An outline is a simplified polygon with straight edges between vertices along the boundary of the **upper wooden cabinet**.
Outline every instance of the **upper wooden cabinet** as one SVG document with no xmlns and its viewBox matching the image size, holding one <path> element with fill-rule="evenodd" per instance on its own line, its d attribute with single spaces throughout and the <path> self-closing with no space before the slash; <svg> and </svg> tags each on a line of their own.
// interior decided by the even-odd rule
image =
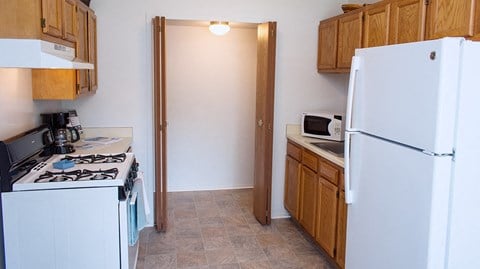
<svg viewBox="0 0 480 269">
<path fill-rule="evenodd" d="M 347 72 L 350 68 L 353 55 L 354 56 L 356 48 L 362 48 L 363 12 L 353 11 L 344 15 L 339 18 L 338 45 L 337 68 L 347 70 Z"/>
<path fill-rule="evenodd" d="M 390 31 L 389 44 L 395 44 L 406 43 L 424 40 L 426 9 L 425 0 L 400 0 L 396 1 L 393 1 L 390 6 Z"/>
<path fill-rule="evenodd" d="M 449 36 L 461 36 L 468 37 L 474 35 L 474 29 L 475 7 L 478 1 L 479 0 L 430 0 L 428 5 L 427 16 L 427 39 L 434 39 Z"/>
<path fill-rule="evenodd" d="M 338 23 L 338 19 L 333 19 L 320 22 L 319 26 L 318 35 L 318 51 L 317 66 L 318 70 L 330 70 L 336 68 L 337 60 L 337 49 Z"/>
<path fill-rule="evenodd" d="M 80 2 L 76 2 L 75 23 L 74 21 L 76 40 L 75 46 L 76 58 L 81 61 L 91 63 L 95 66 L 93 70 L 64 70 L 36 69 L 32 70 L 32 95 L 33 99 L 51 100 L 70 100 L 75 99 L 81 96 L 92 94 L 96 92 L 98 80 L 97 75 L 96 28 L 96 17 L 93 11 Z"/>
<path fill-rule="evenodd" d="M 379 2 L 379 3 L 372 5 L 366 7 L 364 13 L 364 25 L 363 29 L 364 33 L 363 40 L 363 47 L 370 47 L 381 46 L 389 44 L 390 7 L 390 3 L 386 2 Z"/>
<path fill-rule="evenodd" d="M 351 58 L 354 54 L 354 48 L 370 47 L 411 42 L 434 39 L 450 36 L 459 36 L 475 40 L 480 40 L 480 0 L 385 0 L 320 22 L 319 33 L 318 55 L 317 68 L 319 72 L 348 72 L 350 68 Z M 332 59 L 336 51 L 336 63 Z M 335 31 L 337 32 L 337 39 L 333 38 Z M 335 29 L 335 23 L 338 19 L 338 25 Z"/>
<path fill-rule="evenodd" d="M 319 72 L 348 72 L 351 64 L 351 59 L 354 54 L 355 49 L 362 47 L 362 12 L 350 12 L 350 13 L 342 15 L 329 19 L 320 22 L 318 34 L 319 34 L 318 41 L 317 68 Z"/>
<path fill-rule="evenodd" d="M 71 47 L 75 47 L 76 37 L 76 24 L 75 9 L 77 3 L 76 0 L 0 0 L 0 26 L 0 38 L 13 38 L 40 39 L 49 41 Z"/>
</svg>

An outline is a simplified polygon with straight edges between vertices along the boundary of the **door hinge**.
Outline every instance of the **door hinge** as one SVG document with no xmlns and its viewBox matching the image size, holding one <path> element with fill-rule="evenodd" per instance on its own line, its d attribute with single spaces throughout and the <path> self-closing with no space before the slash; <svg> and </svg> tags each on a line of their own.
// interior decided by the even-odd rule
<svg viewBox="0 0 480 269">
<path fill-rule="evenodd" d="M 429 5 L 430 4 L 430 0 L 424 0 L 425 5 Z"/>
<path fill-rule="evenodd" d="M 46 26 L 46 19 L 45 18 L 41 18 L 41 28 L 45 28 Z"/>
<path fill-rule="evenodd" d="M 80 91 L 80 84 L 76 84 L 76 94 L 79 95 Z"/>
<path fill-rule="evenodd" d="M 336 197 L 339 198 L 339 191 L 337 189 L 336 193 Z"/>
</svg>

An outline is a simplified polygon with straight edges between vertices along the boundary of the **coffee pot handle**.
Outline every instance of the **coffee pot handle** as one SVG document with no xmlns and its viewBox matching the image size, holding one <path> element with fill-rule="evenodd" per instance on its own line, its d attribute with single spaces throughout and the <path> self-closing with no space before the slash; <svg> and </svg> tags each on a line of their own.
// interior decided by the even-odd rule
<svg viewBox="0 0 480 269">
<path fill-rule="evenodd" d="M 75 128 L 70 128 L 71 133 L 72 132 L 71 136 L 71 140 L 72 144 L 74 142 L 76 142 L 80 140 L 80 136 L 79 131 Z"/>
</svg>

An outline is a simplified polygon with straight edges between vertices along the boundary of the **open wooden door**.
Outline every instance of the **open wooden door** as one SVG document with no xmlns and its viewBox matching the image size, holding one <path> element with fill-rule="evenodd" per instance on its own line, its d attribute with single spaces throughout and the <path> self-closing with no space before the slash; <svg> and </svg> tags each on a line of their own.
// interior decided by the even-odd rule
<svg viewBox="0 0 480 269">
<path fill-rule="evenodd" d="M 276 22 L 267 22 L 257 26 L 257 71 L 256 94 L 256 114 L 255 149 L 254 182 L 254 214 L 257 220 L 263 224 L 270 224 L 271 218 L 271 196 L 272 174 L 273 129 L 274 93 L 275 72 L 276 38 Z"/>
<path fill-rule="evenodd" d="M 154 112 L 155 150 L 154 154 L 155 174 L 155 226 L 157 231 L 166 231 L 167 225 L 167 173 L 166 166 L 167 162 L 166 155 L 167 128 L 166 107 L 166 54 L 165 43 L 166 21 L 165 17 L 157 17 L 153 18 L 154 74 Z"/>
</svg>

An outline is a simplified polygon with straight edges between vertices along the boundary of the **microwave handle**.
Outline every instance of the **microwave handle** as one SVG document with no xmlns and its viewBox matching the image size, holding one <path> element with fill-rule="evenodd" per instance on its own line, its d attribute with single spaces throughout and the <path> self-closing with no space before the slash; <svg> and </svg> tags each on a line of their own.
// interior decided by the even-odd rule
<svg viewBox="0 0 480 269">
<path fill-rule="evenodd" d="M 356 85 L 355 86 L 357 75 L 357 73 L 359 69 L 360 63 L 360 57 L 358 56 L 353 56 L 352 59 L 351 69 L 350 74 L 348 90 L 347 102 L 346 121 L 345 127 L 347 131 L 355 131 L 352 127 L 352 118 L 353 102 Z"/>
</svg>

